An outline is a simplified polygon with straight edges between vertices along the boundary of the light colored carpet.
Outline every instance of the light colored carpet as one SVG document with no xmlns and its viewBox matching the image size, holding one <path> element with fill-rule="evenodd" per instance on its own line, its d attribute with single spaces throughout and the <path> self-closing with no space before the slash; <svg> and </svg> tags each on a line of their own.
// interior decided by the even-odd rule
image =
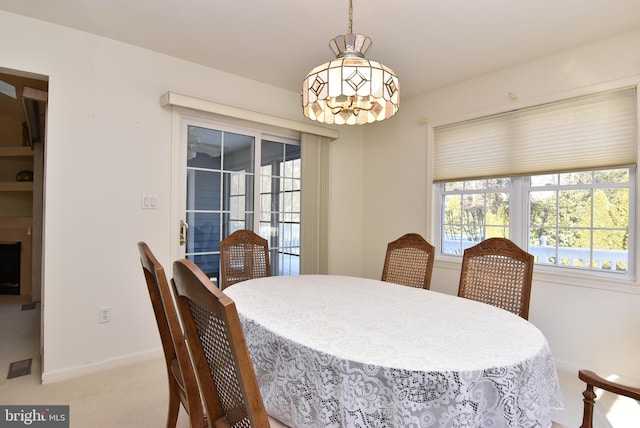
<svg viewBox="0 0 640 428">
<path fill-rule="evenodd" d="M 13 404 L 20 405 L 34 404 L 41 405 L 70 405 L 70 427 L 114 428 L 119 427 L 164 427 L 166 422 L 167 396 L 166 373 L 163 360 L 159 359 L 49 384 L 40 384 L 34 375 L 8 380 L 0 392 L 0 403 L 7 405 Z M 181 412 L 177 426 L 187 428 L 189 424 L 184 412 Z"/>
<path fill-rule="evenodd" d="M 140 428 L 165 427 L 168 401 L 168 390 L 166 372 L 164 361 L 160 358 L 102 372 L 44 385 L 40 383 L 41 366 L 39 357 L 40 327 L 40 304 L 35 310 L 21 311 L 21 305 L 29 302 L 17 296 L 0 296 L 0 325 L 11 328 L 0 328 L 0 405 L 70 405 L 70 426 L 80 428 Z M 7 379 L 10 362 L 33 358 L 31 375 Z M 185 412 L 181 410 L 178 420 L 178 428 L 187 428 L 189 424 Z"/>
<path fill-rule="evenodd" d="M 165 427 L 168 395 L 167 377 L 163 359 L 159 358 L 102 372 L 44 385 L 40 384 L 39 337 L 39 321 L 40 305 L 30 311 L 21 311 L 22 301 L 15 297 L 0 296 L 0 325 L 12 327 L 0 329 L 0 404 L 7 405 L 53 405 L 58 404 L 70 406 L 70 426 L 74 428 L 144 428 Z M 600 428 L 637 428 L 640 424 L 640 405 L 636 401 L 605 393 L 597 401 L 594 427 Z M 582 416 L 582 393 L 584 386 L 574 373 L 559 372 L 559 376 L 566 409 L 553 411 L 553 420 L 567 427 L 579 427 Z M 31 375 L 6 379 L 10 362 L 33 358 Z M 185 412 L 181 409 L 178 421 L 178 428 L 187 428 L 189 424 Z"/>
</svg>

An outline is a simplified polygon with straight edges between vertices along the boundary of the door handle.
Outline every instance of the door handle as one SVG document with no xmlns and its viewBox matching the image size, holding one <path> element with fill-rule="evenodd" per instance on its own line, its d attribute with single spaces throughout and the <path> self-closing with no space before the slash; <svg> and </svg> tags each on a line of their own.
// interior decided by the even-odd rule
<svg viewBox="0 0 640 428">
<path fill-rule="evenodd" d="M 187 243 L 188 237 L 188 230 L 189 226 L 187 222 L 183 220 L 180 220 L 179 245 L 184 245 Z"/>
</svg>

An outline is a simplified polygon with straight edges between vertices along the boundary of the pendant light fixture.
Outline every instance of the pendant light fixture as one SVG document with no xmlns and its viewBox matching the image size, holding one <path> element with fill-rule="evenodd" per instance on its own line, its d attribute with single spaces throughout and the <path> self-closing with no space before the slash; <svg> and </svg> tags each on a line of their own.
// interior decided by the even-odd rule
<svg viewBox="0 0 640 428">
<path fill-rule="evenodd" d="M 372 44 L 371 39 L 361 34 L 352 34 L 353 11 L 352 0 L 349 0 L 349 23 L 348 34 L 337 36 L 328 44 L 336 56 L 336 59 L 321 65 L 311 70 L 303 81 L 302 94 L 302 103 L 303 113 L 307 118 L 328 124 L 360 125 L 388 119 L 397 112 L 399 105 L 399 81 L 393 70 L 376 61 L 365 59 L 365 55 Z"/>
</svg>

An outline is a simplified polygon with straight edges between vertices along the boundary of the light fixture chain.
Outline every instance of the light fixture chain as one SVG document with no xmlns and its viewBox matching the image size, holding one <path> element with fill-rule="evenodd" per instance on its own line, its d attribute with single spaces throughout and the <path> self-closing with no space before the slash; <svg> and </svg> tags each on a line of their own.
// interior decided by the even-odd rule
<svg viewBox="0 0 640 428">
<path fill-rule="evenodd" d="M 352 28 L 353 12 L 352 0 L 349 0 L 349 25 L 348 34 L 353 34 Z"/>
</svg>

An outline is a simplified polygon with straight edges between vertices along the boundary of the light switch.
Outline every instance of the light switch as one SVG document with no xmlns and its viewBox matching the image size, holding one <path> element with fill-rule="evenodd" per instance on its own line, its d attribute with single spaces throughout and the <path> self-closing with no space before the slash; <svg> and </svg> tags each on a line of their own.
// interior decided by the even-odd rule
<svg viewBox="0 0 640 428">
<path fill-rule="evenodd" d="M 143 194 L 142 197 L 142 208 L 145 209 L 157 209 L 158 207 L 158 199 L 157 195 L 149 194 Z"/>
</svg>

